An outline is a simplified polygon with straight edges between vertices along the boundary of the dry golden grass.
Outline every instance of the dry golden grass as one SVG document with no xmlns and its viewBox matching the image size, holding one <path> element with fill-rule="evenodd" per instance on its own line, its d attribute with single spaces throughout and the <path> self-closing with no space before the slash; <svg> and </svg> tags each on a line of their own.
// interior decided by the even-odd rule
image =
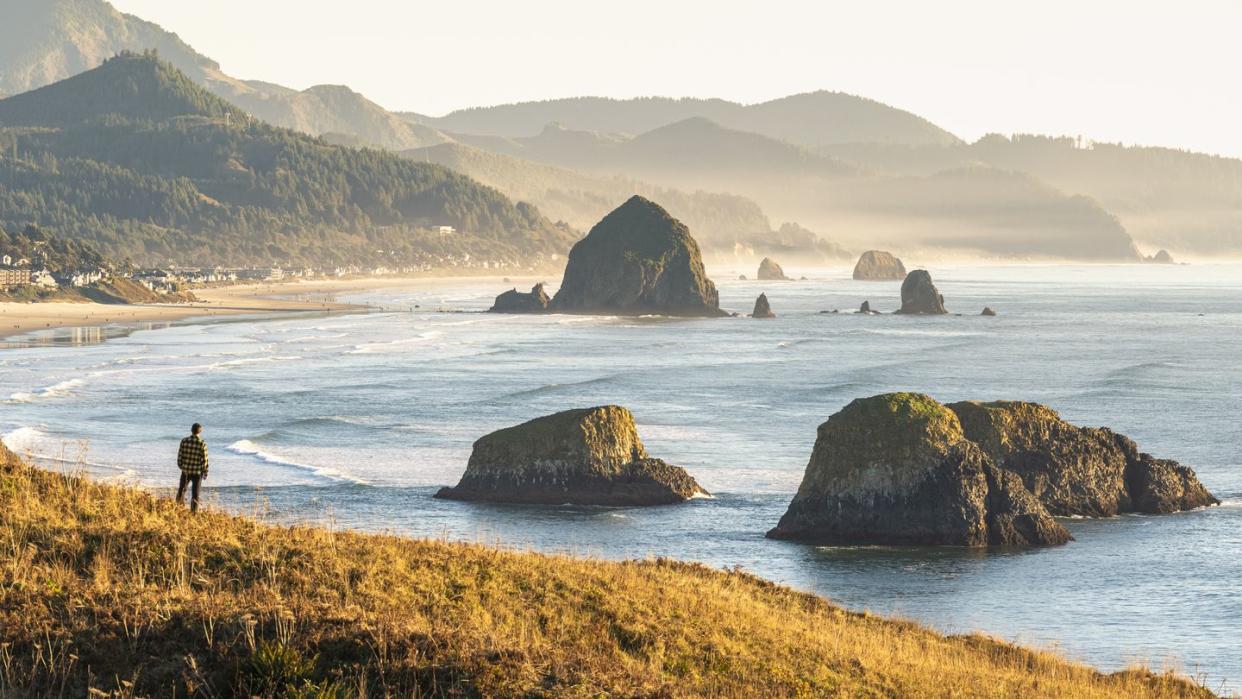
<svg viewBox="0 0 1242 699">
<path fill-rule="evenodd" d="M 482 546 L 272 526 L 216 512 L 192 516 L 168 502 L 140 492 L 44 472 L 12 461 L 0 467 L 0 696 L 494 696 L 791 697 L 795 696 L 1182 697 L 1212 695 L 1184 679 L 1137 670 L 1108 675 L 1054 656 L 978 636 L 944 637 L 913 624 L 843 611 L 823 600 L 740 573 L 660 560 L 618 563 L 510 552 Z"/>
</svg>

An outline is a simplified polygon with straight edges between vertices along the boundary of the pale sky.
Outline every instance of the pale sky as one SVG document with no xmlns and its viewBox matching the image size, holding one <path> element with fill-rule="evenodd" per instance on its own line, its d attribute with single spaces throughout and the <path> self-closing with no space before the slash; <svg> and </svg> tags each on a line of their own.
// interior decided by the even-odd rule
<svg viewBox="0 0 1242 699">
<path fill-rule="evenodd" d="M 1242 157 L 1242 0 L 1045 0 L 1016 3 L 1005 0 L 765 0 L 759 3 L 722 0 L 438 0 L 434 2 L 385 0 L 111 0 L 118 8 L 158 23 L 219 62 L 229 74 L 302 88 L 321 83 L 346 84 L 388 108 L 440 115 L 455 108 L 579 95 L 720 97 L 748 103 L 822 88 L 866 96 L 911 111 L 971 141 L 988 132 L 1081 135 L 1089 139 L 1170 146 Z"/>
</svg>

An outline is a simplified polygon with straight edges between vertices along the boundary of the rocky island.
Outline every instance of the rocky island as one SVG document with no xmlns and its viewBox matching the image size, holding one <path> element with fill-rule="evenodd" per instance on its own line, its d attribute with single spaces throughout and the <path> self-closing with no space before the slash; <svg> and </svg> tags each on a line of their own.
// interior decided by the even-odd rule
<svg viewBox="0 0 1242 699">
<path fill-rule="evenodd" d="M 559 505 L 638 506 L 673 504 L 707 494 L 685 470 L 649 456 L 639 438 L 632 413 L 619 405 L 564 411 L 485 435 L 475 443 L 465 474 L 457 486 L 439 490 L 436 498 L 490 502 Z"/>
<path fill-rule="evenodd" d="M 903 282 L 901 289 L 901 308 L 895 313 L 911 315 L 940 315 L 947 314 L 944 304 L 944 299 L 934 284 L 928 271 L 919 269 L 910 272 Z"/>
<path fill-rule="evenodd" d="M 699 246 L 686 226 L 654 202 L 639 196 L 634 196 L 599 222 L 570 252 L 562 285 L 550 305 L 550 311 L 564 313 L 641 315 L 648 314 L 697 317 L 719 317 L 729 315 L 720 309 L 718 292 L 713 282 L 706 276 Z"/>
<path fill-rule="evenodd" d="M 757 278 L 762 281 L 787 281 L 792 280 L 786 276 L 781 266 L 770 258 L 766 257 L 760 263 L 757 273 Z"/>
<path fill-rule="evenodd" d="M 767 536 L 823 544 L 900 544 L 1037 546 L 1062 544 L 1071 538 L 1053 516 L 1109 516 L 1124 512 L 1164 513 L 1218 504 L 1189 468 L 1139 452 L 1131 440 L 1108 430 L 1072 426 L 1042 404 L 1013 402 L 941 404 L 924 394 L 896 393 L 855 400 L 821 426 L 804 479 L 785 515 Z"/>
<path fill-rule="evenodd" d="M 896 393 L 855 400 L 821 426 L 802 484 L 778 526 L 767 533 L 770 538 L 801 540 L 819 544 L 900 544 L 977 546 L 1000 545 L 1057 545 L 1072 538 L 1013 475 L 998 469 L 985 452 L 967 439 L 955 414 L 928 396 L 911 393 Z"/>
<path fill-rule="evenodd" d="M 540 283 L 533 287 L 529 293 L 518 292 L 516 288 L 503 293 L 498 296 L 489 312 L 496 313 L 542 313 L 547 311 L 550 299 L 544 289 L 544 284 Z"/>
<path fill-rule="evenodd" d="M 853 279 L 863 281 L 900 281 L 906 278 L 906 270 L 901 260 L 890 253 L 882 251 L 872 250 L 862 254 L 853 271 Z"/>
</svg>

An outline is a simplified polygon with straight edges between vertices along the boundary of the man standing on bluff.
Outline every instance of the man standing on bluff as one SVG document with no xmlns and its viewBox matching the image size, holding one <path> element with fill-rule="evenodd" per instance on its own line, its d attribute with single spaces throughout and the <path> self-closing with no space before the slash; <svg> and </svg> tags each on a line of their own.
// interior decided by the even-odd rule
<svg viewBox="0 0 1242 699">
<path fill-rule="evenodd" d="M 198 512 L 201 484 L 207 477 L 209 465 L 207 445 L 200 435 L 203 429 L 201 424 L 195 423 L 192 427 L 191 435 L 181 440 L 177 460 L 181 475 L 176 501 L 179 505 L 183 503 L 187 486 L 192 486 L 191 501 L 191 512 Z"/>
</svg>

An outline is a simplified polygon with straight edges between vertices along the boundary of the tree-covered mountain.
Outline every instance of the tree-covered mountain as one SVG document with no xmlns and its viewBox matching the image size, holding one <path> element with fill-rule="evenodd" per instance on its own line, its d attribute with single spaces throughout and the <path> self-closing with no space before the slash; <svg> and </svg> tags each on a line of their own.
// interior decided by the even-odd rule
<svg viewBox="0 0 1242 699">
<path fill-rule="evenodd" d="M 704 118 L 728 128 L 747 131 L 809 147 L 860 142 L 942 145 L 958 143 L 957 137 L 918 116 L 868 99 L 837 92 L 817 91 L 748 106 L 719 99 L 678 99 L 655 97 L 624 100 L 589 97 L 530 102 L 460 110 L 439 118 L 408 113 L 402 115 L 409 121 L 446 131 L 511 138 L 533 136 L 549 123 L 559 123 L 572 130 L 636 135 L 691 118 Z"/>
<path fill-rule="evenodd" d="M 787 224 L 777 231 L 757 203 L 739 195 L 698 190 L 688 191 L 658 186 L 628 177 L 593 175 L 566 168 L 535 162 L 458 143 L 446 143 L 428 148 L 407 151 L 402 154 L 412 160 L 438 163 L 498 189 L 512 198 L 530 202 L 551 218 L 565 221 L 582 230 L 588 229 L 635 194 L 657 201 L 675 217 L 687 224 L 706 253 L 712 257 L 737 254 L 748 256 L 782 253 L 787 260 L 795 257 L 819 261 L 850 256 L 844 249 L 795 224 Z"/>
<path fill-rule="evenodd" d="M 413 162 L 386 152 L 345 148 L 257 121 L 199 87 L 172 66 L 151 55 L 123 54 L 88 72 L 53 85 L 0 101 L 0 225 L 11 229 L 34 223 L 57 233 L 94 242 L 110 255 L 142 262 L 221 263 L 292 262 L 323 264 L 354 262 L 427 262 L 445 256 L 511 261 L 564 252 L 577 236 L 569 227 L 551 225 L 533 206 L 513 203 L 497 191 L 437 165 Z M 438 226 L 454 226 L 460 233 L 446 237 L 430 230 Z"/>
<path fill-rule="evenodd" d="M 396 149 L 417 148 L 441 142 L 445 139 L 430 129 L 413 126 L 346 87 L 320 85 L 301 92 L 262 81 L 239 80 L 224 73 L 216 62 L 196 52 L 175 34 L 135 16 L 119 12 L 105 0 L 0 0 L 0 98 L 42 87 L 99 66 L 106 59 L 123 51 L 140 52 L 153 50 L 200 85 L 265 122 L 315 135 L 331 132 L 347 133 L 372 146 Z"/>
</svg>

